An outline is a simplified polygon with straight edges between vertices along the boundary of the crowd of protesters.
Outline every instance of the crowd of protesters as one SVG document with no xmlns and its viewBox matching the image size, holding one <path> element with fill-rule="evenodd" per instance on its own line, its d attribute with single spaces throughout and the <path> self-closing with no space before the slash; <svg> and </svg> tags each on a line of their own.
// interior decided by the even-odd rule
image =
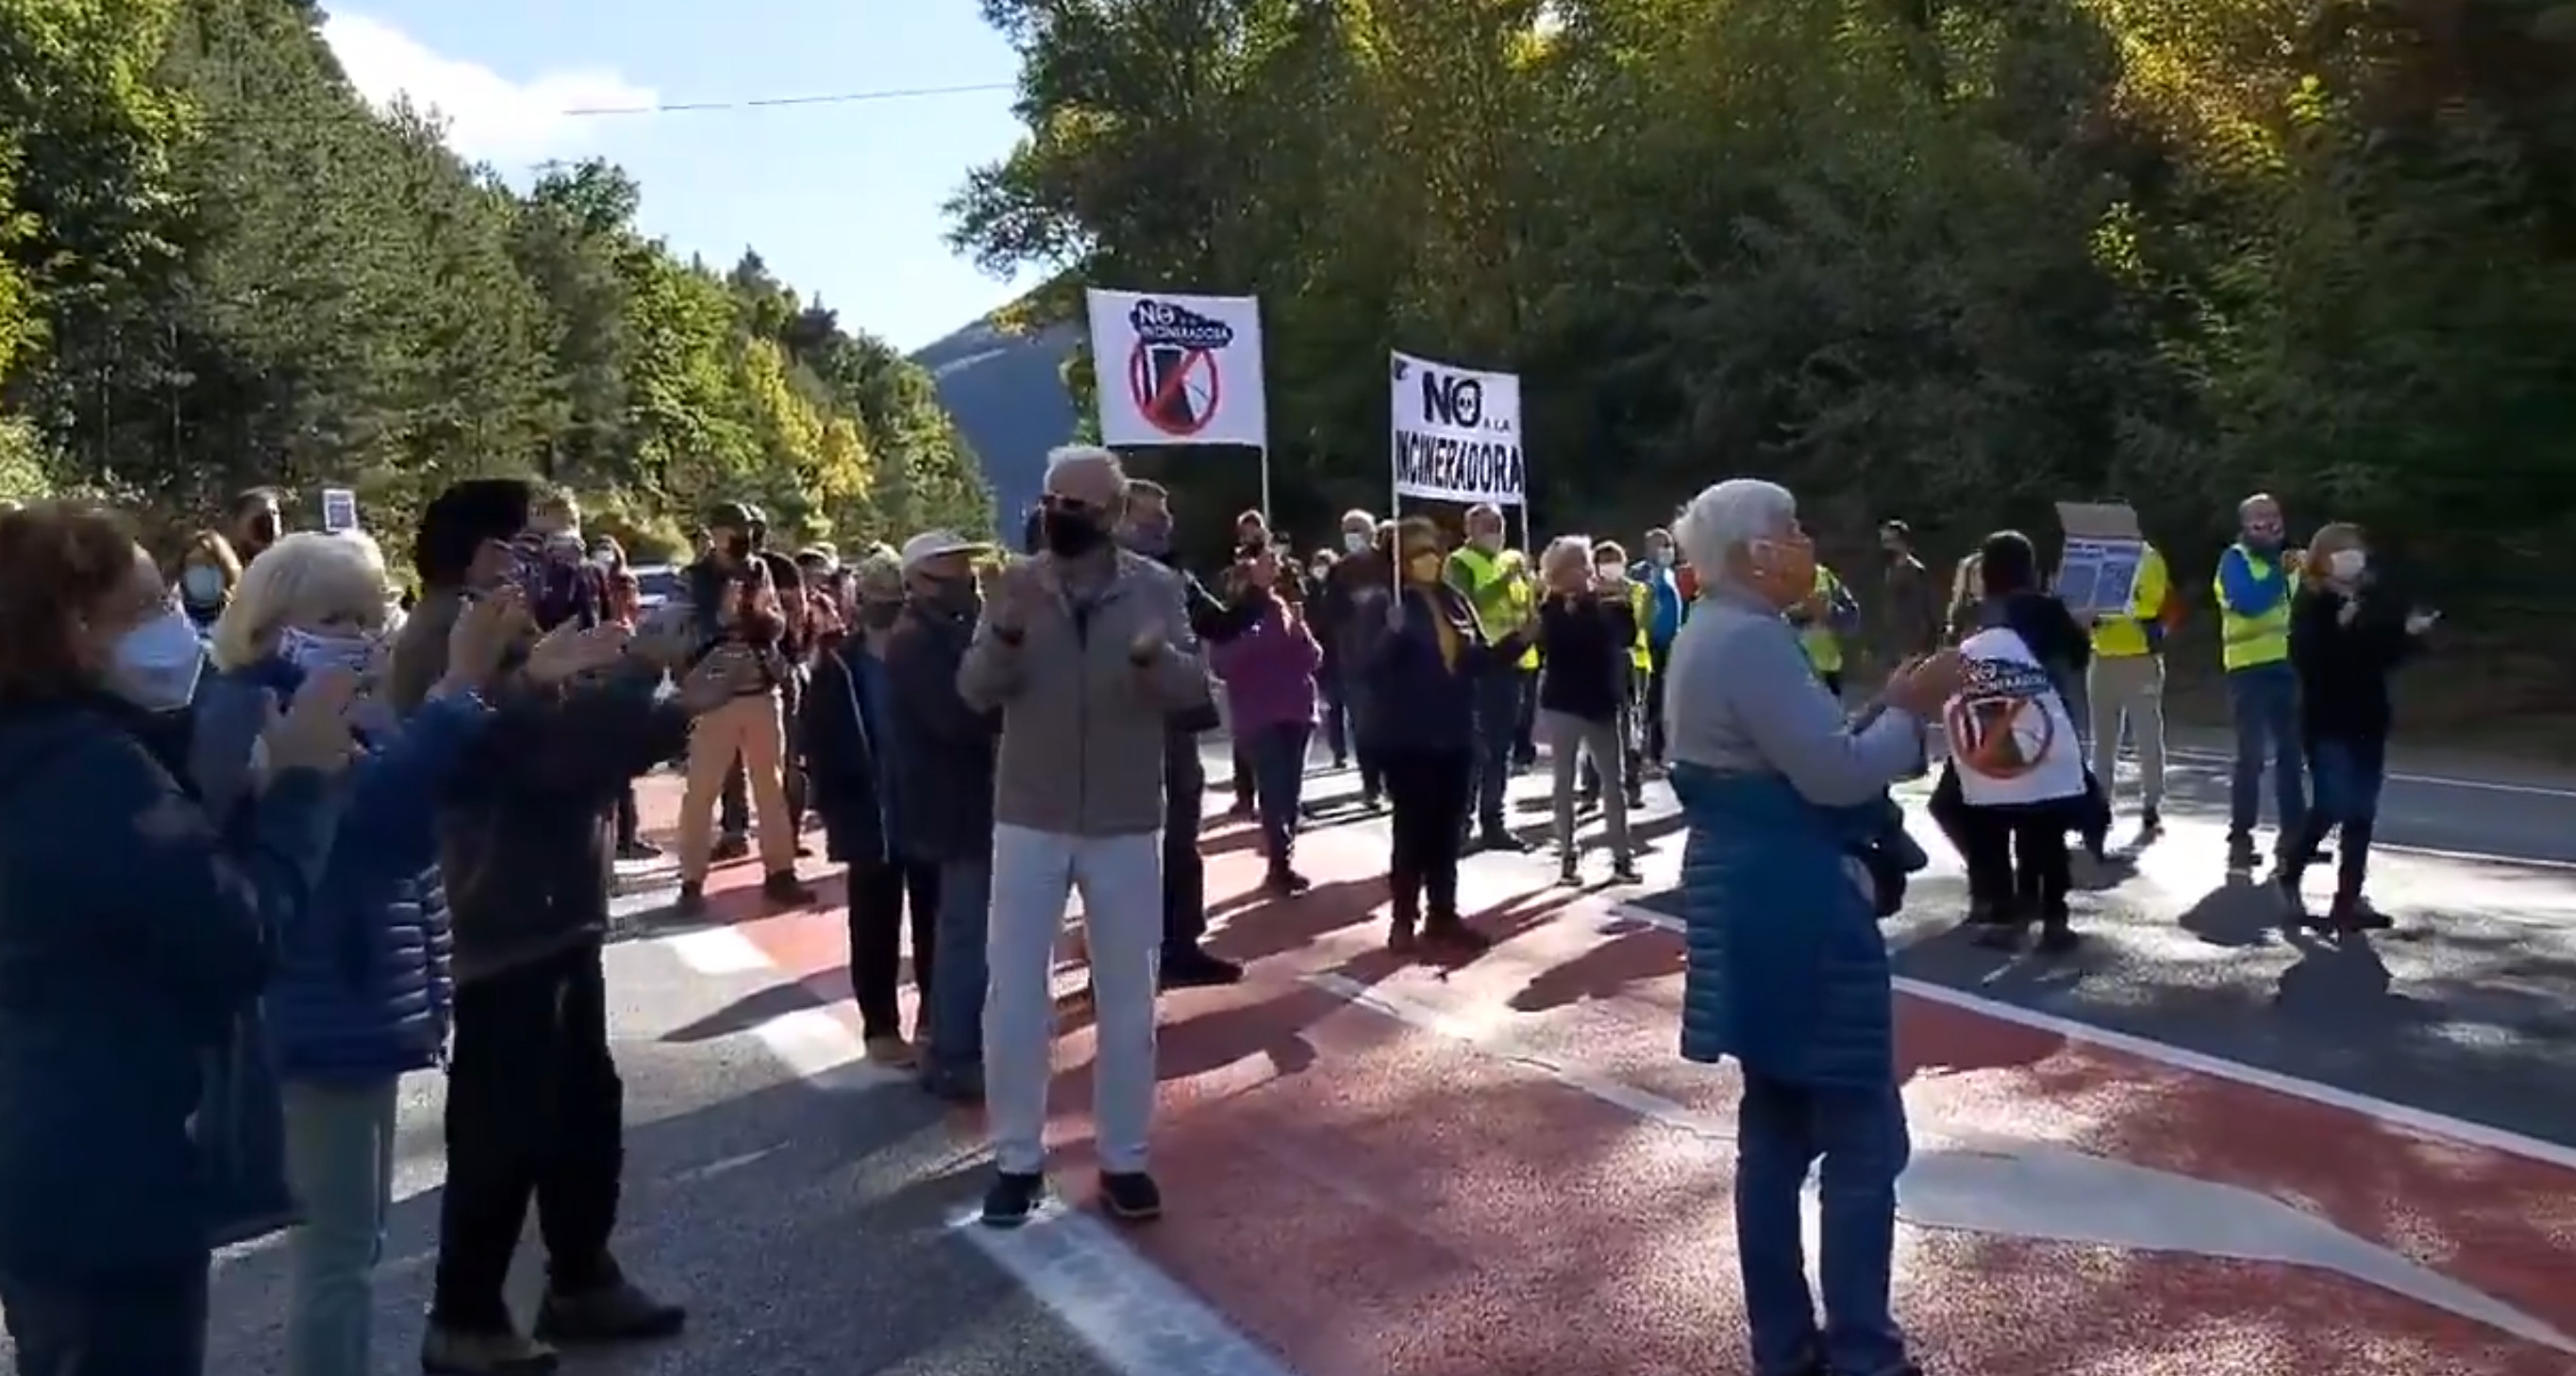
<svg viewBox="0 0 2576 1376">
<path fill-rule="evenodd" d="M 364 1376 L 403 1075 L 444 1072 L 446 1171 L 423 1369 L 441 1373 L 548 1372 L 561 1349 L 672 1336 L 686 1315 L 626 1273 L 615 1253 L 625 1125 L 603 962 L 615 862 L 660 854 L 639 831 L 635 780 L 678 767 L 677 909 L 702 912 L 713 866 L 757 855 L 762 902 L 803 908 L 807 817 L 846 876 L 850 979 L 867 1052 L 945 1099 L 986 1104 L 995 1160 L 982 1220 L 1014 1227 L 1043 1205 L 1054 972 L 1069 899 L 1078 894 L 1099 1049 L 1093 1067 L 1102 1208 L 1126 1222 L 1161 1213 L 1150 1157 L 1158 990 L 1235 982 L 1243 971 L 1206 949 L 1202 737 L 1230 727 L 1239 811 L 1256 825 L 1270 897 L 1295 902 L 1310 760 L 1356 770 L 1362 808 L 1387 815 L 1388 946 L 1470 956 L 1487 946 L 1459 906 L 1463 859 L 1518 850 L 1504 790 L 1546 744 L 1559 878 L 1583 883 L 1584 822 L 1598 812 L 1612 884 L 1641 882 L 1632 812 L 1666 779 L 1687 823 L 1684 1055 L 1744 1063 L 1737 1216 L 1756 1362 L 1766 1372 L 1910 1370 L 1886 1297 L 1892 1185 L 1905 1160 L 1880 921 L 1924 862 L 1886 790 L 1947 752 L 1930 812 L 1967 863 L 1972 923 L 2050 954 L 2070 945 L 2070 839 L 2101 855 L 2124 727 L 2141 754 L 2143 834 L 2161 826 L 2163 654 L 2172 584 L 2152 548 L 2129 609 L 2080 622 L 2049 592 L 2033 542 L 2002 531 L 1960 565 L 1946 604 L 1902 522 L 1885 526 L 1875 648 L 1893 669 L 1878 697 L 1849 709 L 1846 648 L 1867 623 L 1859 591 L 1817 559 L 1786 490 L 1747 479 L 1712 486 L 1640 546 L 1564 534 L 1531 559 L 1492 506 L 1466 510 L 1456 544 L 1430 519 L 1347 512 L 1333 547 L 1300 554 L 1252 512 L 1213 588 L 1174 560 L 1172 496 L 1097 447 L 1057 450 L 1016 555 L 948 530 L 854 551 L 774 549 L 757 507 L 715 506 L 676 600 L 651 612 L 617 543 L 585 536 L 569 495 L 506 479 L 457 483 L 420 513 L 407 595 L 364 533 L 286 530 L 283 493 L 252 491 L 163 562 L 108 511 L 49 503 L 0 518 L 0 1307 L 30 1376 L 189 1376 L 203 1368 L 212 1251 L 285 1229 L 295 1277 L 282 1365 L 292 1376 Z M 2380 589 L 2358 529 L 2329 524 L 2304 554 L 2284 551 L 2278 504 L 2254 497 L 2215 578 L 2238 742 L 2229 860 L 2249 868 L 2266 767 L 2279 796 L 2275 878 L 2288 902 L 2341 828 L 2333 927 L 2379 925 L 2361 894 L 2391 715 L 2387 678 L 2434 620 Z M 1824 1319 L 1806 1299 L 1797 1200 L 1814 1159 L 1826 1158 Z M 546 1256 L 544 1297 L 524 1325 L 503 1290 L 531 1207 Z"/>
</svg>

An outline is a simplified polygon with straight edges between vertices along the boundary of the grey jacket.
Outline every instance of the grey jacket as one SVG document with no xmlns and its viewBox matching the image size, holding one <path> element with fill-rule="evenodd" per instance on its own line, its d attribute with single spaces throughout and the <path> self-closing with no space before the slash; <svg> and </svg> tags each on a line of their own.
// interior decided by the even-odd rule
<svg viewBox="0 0 2576 1376">
<path fill-rule="evenodd" d="M 1081 607 L 1061 592 L 1043 591 L 1043 570 L 1054 557 L 1043 553 L 1007 569 L 958 667 L 957 688 L 969 707 L 1002 712 L 994 801 L 995 824 L 1065 835 L 1097 837 L 1152 833 L 1161 827 L 1167 717 L 1206 702 L 1209 686 L 1179 575 L 1150 560 L 1119 550 L 1111 581 Z M 1014 645 L 995 632 L 993 617 L 1016 602 L 1036 608 Z M 1141 665 L 1131 657 L 1132 644 L 1151 629 L 1168 638 L 1165 647 Z"/>
</svg>

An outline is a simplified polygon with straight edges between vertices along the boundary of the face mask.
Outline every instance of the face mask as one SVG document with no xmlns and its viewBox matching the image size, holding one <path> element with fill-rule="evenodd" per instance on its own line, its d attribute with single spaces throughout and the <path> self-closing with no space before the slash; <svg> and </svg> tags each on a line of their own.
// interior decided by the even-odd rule
<svg viewBox="0 0 2576 1376">
<path fill-rule="evenodd" d="M 2279 552 L 2283 545 L 2283 535 L 2278 531 L 2266 533 L 2247 532 L 2243 538 L 2247 547 L 2262 554 L 2273 554 Z"/>
<path fill-rule="evenodd" d="M 148 711 L 171 711 L 188 705 L 202 670 L 205 652 L 194 627 L 180 610 L 171 608 L 126 632 L 117 644 L 108 677 L 108 688 L 129 702 Z"/>
<path fill-rule="evenodd" d="M 1601 564 L 1596 569 L 1596 576 L 1603 580 L 1617 580 L 1624 577 L 1624 570 L 1617 564 Z"/>
<path fill-rule="evenodd" d="M 1042 536 L 1048 551 L 1060 557 L 1077 558 L 1092 552 L 1102 543 L 1105 535 L 1099 522 L 1084 512 L 1060 508 L 1048 508 L 1041 514 Z"/>
<path fill-rule="evenodd" d="M 722 543 L 723 552 L 732 560 L 741 561 L 749 557 L 752 550 L 752 541 L 748 535 L 736 534 L 727 537 Z"/>
<path fill-rule="evenodd" d="M 1408 580 L 1420 584 L 1431 584 L 1440 580 L 1443 563 L 1442 557 L 1435 553 L 1424 553 L 1410 556 L 1405 564 Z"/>
<path fill-rule="evenodd" d="M 1671 549 L 1661 548 L 1650 551 L 1650 560 L 1657 568 L 1669 568 L 1673 563 L 1673 555 Z"/>
<path fill-rule="evenodd" d="M 862 604 L 858 610 L 860 623 L 870 629 L 881 630 L 889 628 L 900 618 L 903 609 L 901 603 L 870 601 Z"/>
<path fill-rule="evenodd" d="M 222 600 L 224 593 L 224 576 L 220 570 L 203 566 L 193 566 L 183 572 L 181 580 L 182 595 L 190 602 L 202 605 L 211 605 Z"/>
<path fill-rule="evenodd" d="M 2326 562 L 2330 576 L 2336 580 L 2348 583 L 2359 578 L 2367 566 L 2367 554 L 2360 549 L 2345 549 L 2334 552 Z"/>
<path fill-rule="evenodd" d="M 1347 553 L 1356 554 L 1366 551 L 1371 543 L 1371 536 L 1364 532 L 1347 532 L 1342 537 L 1343 547 Z"/>
<path fill-rule="evenodd" d="M 1499 552 L 1503 544 L 1503 537 L 1500 531 L 1486 533 L 1481 533 L 1470 537 L 1470 544 L 1475 548 L 1489 555 Z"/>
<path fill-rule="evenodd" d="M 1123 530 L 1123 542 L 1133 552 L 1150 557 L 1159 557 L 1168 552 L 1170 541 L 1170 521 L 1166 518 L 1149 518 L 1131 523 Z M 1053 537 L 1050 531 L 1051 547 Z"/>
<path fill-rule="evenodd" d="M 1764 540 L 1755 543 L 1752 548 L 1762 585 L 1773 601 L 1784 607 L 1791 607 L 1813 594 L 1816 579 L 1817 563 L 1812 543 Z"/>
<path fill-rule="evenodd" d="M 335 667 L 363 673 L 373 666 L 379 644 L 374 637 L 362 635 L 334 635 L 289 627 L 281 635 L 278 648 L 279 656 L 306 672 Z"/>
</svg>

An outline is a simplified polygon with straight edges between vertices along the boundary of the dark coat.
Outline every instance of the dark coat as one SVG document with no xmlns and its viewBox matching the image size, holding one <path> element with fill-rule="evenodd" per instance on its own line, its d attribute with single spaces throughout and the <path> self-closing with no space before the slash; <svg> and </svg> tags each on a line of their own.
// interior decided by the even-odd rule
<svg viewBox="0 0 2576 1376">
<path fill-rule="evenodd" d="M 186 779 L 184 713 L 156 722 L 109 698 L 82 699 L 0 707 L 0 1068 L 0 1268 L 28 1278 L 73 1282 L 202 1263 L 211 1248 L 286 1221 L 291 1209 L 283 1174 L 282 1114 L 257 1010 L 280 943 L 299 932 L 326 863 L 338 815 L 332 787 L 313 771 L 282 771 L 224 824 L 200 803 Z"/>
<path fill-rule="evenodd" d="M 815 661 L 812 680 L 803 696 L 798 723 L 811 804 L 825 826 L 828 858 L 846 864 L 884 863 L 899 855 L 892 791 L 885 787 L 886 771 L 898 746 L 887 723 L 870 719 L 857 683 L 869 653 L 864 636 L 852 635 Z"/>
<path fill-rule="evenodd" d="M 1373 609 L 1378 631 L 1367 643 L 1358 671 L 1364 688 L 1354 709 L 1361 743 L 1375 752 L 1470 752 L 1474 744 L 1478 681 L 1486 676 L 1510 671 L 1528 646 L 1517 632 L 1491 644 L 1485 641 L 1471 609 L 1454 589 L 1442 586 L 1408 589 L 1405 622 L 1399 630 L 1386 627 L 1383 604 Z M 1457 632 L 1460 650 L 1453 664 L 1443 657 L 1433 619 L 1445 619 Z"/>
<path fill-rule="evenodd" d="M 999 712 L 977 712 L 957 691 L 958 667 L 974 631 L 974 616 L 949 614 L 911 604 L 897 624 L 885 660 L 892 677 L 895 729 L 905 744 L 896 761 L 897 784 L 905 824 L 902 845 L 906 857 L 935 864 L 989 858 L 992 844 L 995 755 L 1002 720 Z"/>
</svg>

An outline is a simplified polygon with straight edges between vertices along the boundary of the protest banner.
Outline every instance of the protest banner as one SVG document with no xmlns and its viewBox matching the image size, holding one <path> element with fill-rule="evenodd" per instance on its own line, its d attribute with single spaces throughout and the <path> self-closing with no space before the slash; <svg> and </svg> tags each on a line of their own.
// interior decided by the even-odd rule
<svg viewBox="0 0 2576 1376">
<path fill-rule="evenodd" d="M 1526 474 L 1520 435 L 1520 383 L 1515 374 L 1479 371 L 1396 353 L 1391 358 L 1391 439 L 1392 489 L 1399 502 L 1405 497 L 1518 506 L 1525 502 Z"/>
<path fill-rule="evenodd" d="M 2133 509 L 2125 504 L 2057 503 L 2057 510 L 2065 540 L 2055 589 L 2060 599 L 2079 618 L 2103 615 L 2127 615 L 2131 609 L 2146 545 Z"/>
<path fill-rule="evenodd" d="M 1262 507 L 1271 508 L 1259 302 L 1254 298 L 1142 293 L 1094 288 L 1086 291 L 1102 442 L 1110 447 L 1189 445 L 1247 446 L 1262 450 Z"/>
<path fill-rule="evenodd" d="M 332 487 L 319 490 L 322 526 L 325 532 L 337 533 L 359 529 L 358 505 L 354 490 Z"/>
</svg>

